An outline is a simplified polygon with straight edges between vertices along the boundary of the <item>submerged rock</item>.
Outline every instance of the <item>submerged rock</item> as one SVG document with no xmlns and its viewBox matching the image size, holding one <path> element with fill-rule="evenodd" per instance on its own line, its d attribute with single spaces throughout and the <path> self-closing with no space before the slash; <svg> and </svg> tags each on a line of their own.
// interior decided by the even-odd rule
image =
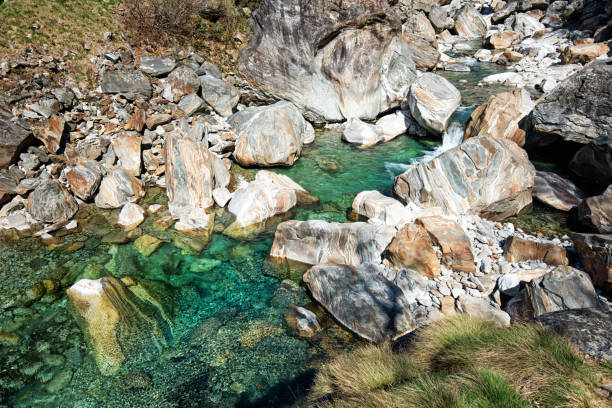
<svg viewBox="0 0 612 408">
<path fill-rule="evenodd" d="M 298 109 L 291 103 L 282 101 L 273 105 L 248 108 L 231 116 L 228 121 L 234 129 L 237 135 L 236 145 L 233 155 L 236 161 L 243 166 L 274 166 L 283 165 L 290 166 L 297 160 L 302 150 L 303 145 L 314 142 L 314 128 L 302 116 Z"/>
<path fill-rule="evenodd" d="M 47 223 L 55 223 L 61 221 L 68 221 L 78 210 L 79 206 L 75 199 L 57 181 L 49 180 L 41 182 L 29 196 L 25 204 L 26 209 L 36 220 Z"/>
<path fill-rule="evenodd" d="M 534 104 L 531 99 L 529 94 L 525 89 L 492 95 L 487 102 L 479 106 L 472 114 L 466 126 L 464 141 L 470 137 L 483 136 L 488 136 L 512 140 L 520 146 L 523 146 L 525 142 L 525 131 L 519 128 L 519 121 L 533 110 Z"/>
<path fill-rule="evenodd" d="M 589 273 L 593 281 L 594 286 L 600 288 L 609 294 L 612 294 L 612 235 L 596 234 L 574 234 L 572 237 L 576 251 L 582 262 L 586 271 Z"/>
<path fill-rule="evenodd" d="M 408 97 L 408 103 L 413 117 L 420 125 L 428 131 L 436 135 L 441 135 L 445 130 L 449 120 L 452 115 L 459 106 L 461 101 L 461 95 L 457 89 L 446 79 L 438 75 L 431 73 L 425 73 L 411 85 Z"/>
<path fill-rule="evenodd" d="M 369 341 L 379 343 L 394 339 L 412 331 L 417 327 L 407 300 L 400 288 L 381 275 L 381 266 L 367 264 L 358 266 L 336 265 L 318 265 L 308 270 L 304 275 L 303 279 L 315 299 L 342 324 L 357 335 Z"/>
<path fill-rule="evenodd" d="M 297 221 L 291 220 L 279 224 L 276 231 L 273 245 L 270 252 L 270 256 L 299 262 L 310 265 L 325 264 L 340 264 L 356 266 L 365 263 L 380 263 L 382 254 L 395 235 L 395 228 L 387 226 L 379 226 L 361 222 L 351 223 L 330 223 L 318 220 L 304 221 Z"/>
<path fill-rule="evenodd" d="M 253 14 L 254 26 L 253 38 L 242 52 L 238 65 L 238 74 L 243 80 L 245 98 L 269 102 L 273 100 L 289 100 L 298 106 L 309 120 L 317 122 L 330 121 L 341 121 L 348 118 L 375 119 L 380 113 L 400 104 L 415 74 L 414 63 L 407 57 L 405 43 L 401 30 L 401 20 L 387 2 L 359 0 L 344 4 L 336 11 L 322 14 L 321 10 L 337 10 L 332 0 L 317 0 L 306 2 L 295 0 L 264 0 Z"/>
<path fill-rule="evenodd" d="M 66 290 L 68 297 L 77 314 L 78 320 L 94 352 L 94 358 L 102 375 L 113 375 L 127 359 L 136 358 L 147 352 L 160 352 L 171 338 L 171 322 L 163 304 L 148 288 L 130 278 L 120 280 L 113 277 L 105 277 L 95 280 L 82 279 Z"/>
<path fill-rule="evenodd" d="M 504 259 L 510 262 L 519 262 L 531 260 L 535 260 L 543 262 L 549 265 L 569 265 L 565 250 L 563 247 L 550 243 L 546 243 L 525 239 L 515 235 L 507 239 L 504 246 Z"/>
<path fill-rule="evenodd" d="M 395 179 L 394 190 L 396 196 L 406 203 L 413 203 L 422 208 L 441 207 L 445 213 L 454 215 L 477 214 L 487 219 L 498 220 L 518 214 L 531 205 L 531 190 L 534 184 L 535 170 L 524 151 L 513 142 L 508 140 L 486 137 L 472 138 L 428 162 L 420 163 L 412 166 Z"/>
<path fill-rule="evenodd" d="M 558 175 L 552 172 L 536 171 L 535 182 L 533 190 L 533 197 L 546 204 L 561 211 L 568 211 L 582 202 L 584 194 L 576 185 L 569 180 L 565 179 Z"/>
</svg>

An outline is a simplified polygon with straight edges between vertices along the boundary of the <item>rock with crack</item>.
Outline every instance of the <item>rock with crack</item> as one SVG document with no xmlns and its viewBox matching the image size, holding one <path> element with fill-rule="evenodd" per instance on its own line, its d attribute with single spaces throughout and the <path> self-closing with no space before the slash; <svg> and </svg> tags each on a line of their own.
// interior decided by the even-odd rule
<svg viewBox="0 0 612 408">
<path fill-rule="evenodd" d="M 152 88 L 150 82 L 140 70 L 117 70 L 113 71 L 107 70 L 102 75 L 100 83 L 100 86 L 103 93 L 116 94 L 121 94 L 132 100 L 139 97 L 150 98 L 152 94 Z"/>
<path fill-rule="evenodd" d="M 33 192 L 29 195 L 25 205 L 26 209 L 36 220 L 47 223 L 55 223 L 61 221 L 68 221 L 78 210 L 78 204 L 71 194 L 56 181 L 52 180 L 48 180 L 40 183 Z"/>
<path fill-rule="evenodd" d="M 445 213 L 454 215 L 477 214 L 482 217 L 494 220 L 500 220 L 520 213 L 532 205 L 531 190 L 534 184 L 535 170 L 524 151 L 510 140 L 485 137 L 472 138 L 428 162 L 419 163 L 412 166 L 394 180 L 394 194 L 406 203 L 411 203 L 422 208 L 441 207 Z"/>
<path fill-rule="evenodd" d="M 330 223 L 318 220 L 302 221 L 291 220 L 279 224 L 276 231 L 273 245 L 270 252 L 271 257 L 295 261 L 310 265 L 325 264 L 342 264 L 355 266 L 365 263 L 381 263 L 382 254 L 395 235 L 396 231 L 394 227 L 370 224 L 361 222 L 351 223 Z"/>
<path fill-rule="evenodd" d="M 530 317 L 537 317 L 544 314 L 561 310 L 591 308 L 601 308 L 602 306 L 589 277 L 586 273 L 568 266 L 558 266 L 550 272 L 543 276 L 532 280 L 526 287 L 522 295 L 524 300 L 525 314 Z"/>
<path fill-rule="evenodd" d="M 222 80 L 210 75 L 205 75 L 200 78 L 202 89 L 202 96 L 205 102 L 209 105 L 220 115 L 224 117 L 227 117 L 231 115 L 233 110 L 239 102 L 240 95 L 237 89 Z"/>
<path fill-rule="evenodd" d="M 410 332 L 417 327 L 408 302 L 400 288 L 392 282 L 382 276 L 380 270 L 384 267 L 366 264 L 357 266 L 339 265 L 317 265 L 307 271 L 304 275 L 303 279 L 315 299 L 344 326 L 363 339 L 376 343 L 392 340 Z"/>
<path fill-rule="evenodd" d="M 34 139 L 29 131 L 17 125 L 13 120 L 14 119 L 12 113 L 0 108 L 0 168 L 7 167 L 18 159 L 18 157 L 25 147 L 31 143 Z"/>
<path fill-rule="evenodd" d="M 208 150 L 205 143 L 186 137 L 180 137 L 175 134 L 170 134 L 167 138 L 165 147 L 166 167 L 166 181 L 168 200 L 168 207 L 172 215 L 176 217 L 189 213 L 196 208 L 206 210 L 214 205 L 212 194 L 215 185 L 214 180 L 213 153 Z"/>
<path fill-rule="evenodd" d="M 408 224 L 396 235 L 387 249 L 387 253 L 386 258 L 391 265 L 396 268 L 403 268 L 415 270 L 427 278 L 434 279 L 440 275 L 440 262 L 436 253 L 431 243 L 428 233 L 421 225 L 415 224 Z"/>
<path fill-rule="evenodd" d="M 455 271 L 470 273 L 475 271 L 474 256 L 472 251 L 470 239 L 462 228 L 453 220 L 449 218 L 438 216 L 428 216 L 416 219 L 416 224 L 421 225 L 425 231 L 429 234 L 430 238 L 435 245 L 439 246 L 442 252 L 442 263 L 447 267 Z"/>
<path fill-rule="evenodd" d="M 531 99 L 529 94 L 525 89 L 515 91 L 505 92 L 491 96 L 486 103 L 479 106 L 472 114 L 466 126 L 464 140 L 477 136 L 486 136 L 509 139 L 521 146 L 525 145 L 525 131 L 519 128 L 519 123 L 525 116 L 531 112 L 535 105 Z"/>
<path fill-rule="evenodd" d="M 576 251 L 582 262 L 586 271 L 590 274 L 595 287 L 600 288 L 609 294 L 612 294 L 612 235 L 608 234 L 573 234 L 572 237 Z"/>
<path fill-rule="evenodd" d="M 563 247 L 554 244 L 525 239 L 515 235 L 505 240 L 503 257 L 510 262 L 519 262 L 531 260 L 535 260 L 543 262 L 549 265 L 568 265 L 569 263 L 566 253 L 566 251 Z"/>
<path fill-rule="evenodd" d="M 137 282 L 130 278 L 117 279 L 113 277 L 105 277 L 95 280 L 81 279 L 67 290 L 68 297 L 87 340 L 94 352 L 94 358 L 102 375 L 111 375 L 117 372 L 125 361 L 150 353 L 159 355 L 163 347 L 167 345 L 172 336 L 172 325 L 166 301 L 157 293 L 161 293 L 152 282 Z"/>
<path fill-rule="evenodd" d="M 251 107 L 237 113 L 228 118 L 228 122 L 234 129 L 237 135 L 237 139 L 233 156 L 238 163 L 244 166 L 276 166 L 280 165 L 289 166 L 295 162 L 301 153 L 303 145 L 314 142 L 314 128 L 302 116 L 299 110 L 290 102 L 283 101 L 267 106 Z"/>
<path fill-rule="evenodd" d="M 119 161 L 119 166 L 128 172 L 131 176 L 139 176 L 141 171 L 141 136 L 136 132 L 123 132 L 115 137 L 112 142 L 113 150 Z"/>
<path fill-rule="evenodd" d="M 107 209 L 114 208 L 119 208 L 127 203 L 136 201 L 143 197 L 145 193 L 142 182 L 121 168 L 111 169 L 103 179 L 95 199 L 96 206 Z"/>
<path fill-rule="evenodd" d="M 555 173 L 542 171 L 536 171 L 535 182 L 533 190 L 533 197 L 546 204 L 561 211 L 568 211 L 581 203 L 584 198 L 584 193 L 572 182 L 560 176 Z"/>
<path fill-rule="evenodd" d="M 412 115 L 419 124 L 428 131 L 435 135 L 442 135 L 445 130 L 450 118 L 459 106 L 461 101 L 461 95 L 457 89 L 446 79 L 438 75 L 431 73 L 424 73 L 411 85 L 408 97 L 408 103 Z"/>
<path fill-rule="evenodd" d="M 238 77 L 245 100 L 270 102 L 276 100 L 289 100 L 299 107 L 310 121 L 321 123 L 327 121 L 340 121 L 350 118 L 373 120 L 381 113 L 400 105 L 415 75 L 415 66 L 408 56 L 406 43 L 402 35 L 401 20 L 386 1 L 357 0 L 344 4 L 339 9 L 332 0 L 315 0 L 306 2 L 298 0 L 263 0 L 258 9 L 253 13 L 254 29 L 253 37 L 246 48 L 242 50 L 238 66 Z M 333 10 L 322 14 L 321 10 Z"/>
</svg>

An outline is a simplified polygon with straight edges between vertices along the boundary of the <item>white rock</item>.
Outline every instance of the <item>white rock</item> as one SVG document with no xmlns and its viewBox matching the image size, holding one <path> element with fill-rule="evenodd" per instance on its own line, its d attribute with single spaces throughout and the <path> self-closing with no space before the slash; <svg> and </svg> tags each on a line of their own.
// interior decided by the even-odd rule
<svg viewBox="0 0 612 408">
<path fill-rule="evenodd" d="M 228 203 L 232 196 L 231 192 L 225 187 L 221 187 L 223 188 L 218 188 L 214 189 L 212 193 L 215 203 L 220 207 L 224 207 Z"/>
<path fill-rule="evenodd" d="M 144 209 L 138 205 L 134 203 L 126 203 L 122 208 L 118 220 L 118 224 L 122 229 L 127 230 L 131 230 L 135 228 L 139 225 L 144 221 Z"/>
</svg>

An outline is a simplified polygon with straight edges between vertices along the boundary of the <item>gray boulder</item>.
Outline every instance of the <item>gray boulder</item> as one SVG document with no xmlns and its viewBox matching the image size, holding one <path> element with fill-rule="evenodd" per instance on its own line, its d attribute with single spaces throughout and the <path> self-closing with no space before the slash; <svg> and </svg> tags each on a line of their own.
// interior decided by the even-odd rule
<svg viewBox="0 0 612 408">
<path fill-rule="evenodd" d="M 336 265 L 318 265 L 310 269 L 304 274 L 303 279 L 315 299 L 337 320 L 347 328 L 362 338 L 375 343 L 380 343 L 397 338 L 412 331 L 417 327 L 408 303 L 401 288 L 381 275 L 381 266 L 367 264 L 358 266 Z"/>
<path fill-rule="evenodd" d="M 600 190 L 612 184 L 612 136 L 598 137 L 577 151 L 569 164 L 569 168 L 576 177 L 584 186 L 593 190 Z"/>
<path fill-rule="evenodd" d="M 590 308 L 582 309 L 564 310 L 540 315 L 536 320 L 548 329 L 566 338 L 581 351 L 596 360 L 602 360 L 612 364 L 612 311 L 606 311 Z"/>
<path fill-rule="evenodd" d="M 36 220 L 47 223 L 53 223 L 70 219 L 78 210 L 78 204 L 71 194 L 67 191 L 56 181 L 49 180 L 41 182 L 29 196 L 26 202 L 26 209 Z"/>
<path fill-rule="evenodd" d="M 101 89 L 103 93 L 114 94 L 122 94 L 129 99 L 135 99 L 139 96 L 150 98 L 152 94 L 152 88 L 150 82 L 140 70 L 122 70 L 108 71 L 108 70 L 103 73 L 100 84 Z"/>
<path fill-rule="evenodd" d="M 325 264 L 340 264 L 356 266 L 365 263 L 381 263 L 381 257 L 383 252 L 392 240 L 396 232 L 394 227 L 375 225 L 361 222 L 351 223 L 330 223 L 318 220 L 302 221 L 291 220 L 278 224 L 273 245 L 270 252 L 270 256 L 299 262 L 310 265 Z"/>
<path fill-rule="evenodd" d="M 202 89 L 202 96 L 205 102 L 213 108 L 218 113 L 222 116 L 226 117 L 231 115 L 233 110 L 239 102 L 240 96 L 236 88 L 226 83 L 222 80 L 210 75 L 205 75 L 200 78 Z"/>
<path fill-rule="evenodd" d="M 312 122 L 339 121 L 350 118 L 374 119 L 381 113 L 400 104 L 415 75 L 415 66 L 406 53 L 406 42 L 402 35 L 401 20 L 386 1 L 357 0 L 344 4 L 339 9 L 333 0 L 264 0 L 253 14 L 254 28 L 253 37 L 242 53 L 237 67 L 244 99 L 264 101 L 287 100 L 296 104 Z"/>
<path fill-rule="evenodd" d="M 408 102 L 412 115 L 417 122 L 424 128 L 435 135 L 441 135 L 445 130 L 449 120 L 452 115 L 459 106 L 461 101 L 461 94 L 449 81 L 438 75 L 431 73 L 425 73 L 420 77 L 411 85 L 408 97 Z"/>
<path fill-rule="evenodd" d="M 576 251 L 582 262 L 586 271 L 589 272 L 595 287 L 600 288 L 609 294 L 612 294 L 612 234 L 573 234 L 572 238 Z"/>
<path fill-rule="evenodd" d="M 545 314 L 561 310 L 591 308 L 601 308 L 602 306 L 589 277 L 586 273 L 568 266 L 558 266 L 550 272 L 529 282 L 524 293 L 525 306 L 528 311 L 528 315 L 535 317 Z"/>
<path fill-rule="evenodd" d="M 13 116 L 10 112 L 0 109 L 0 168 L 5 167 L 15 162 L 22 151 L 26 146 L 34 140 L 33 136 L 30 132 L 19 126 L 12 121 Z"/>
<path fill-rule="evenodd" d="M 584 193 L 572 182 L 552 172 L 538 171 L 536 172 L 534 188 L 532 193 L 534 197 L 543 203 L 562 211 L 568 211 L 581 203 L 584 197 Z"/>
<path fill-rule="evenodd" d="M 314 142 L 314 128 L 302 116 L 299 110 L 291 102 L 281 101 L 269 106 L 250 107 L 229 117 L 228 122 L 235 130 L 237 137 L 235 148 L 233 155 L 236 161 L 243 166 L 276 166 L 281 165 L 290 166 L 297 160 L 302 150 L 303 145 Z"/>
<path fill-rule="evenodd" d="M 534 184 L 535 170 L 524 151 L 510 140 L 486 137 L 475 137 L 468 140 L 428 162 L 419 163 L 411 167 L 395 179 L 394 192 L 404 203 L 413 203 L 422 208 L 441 207 L 447 215 L 476 214 L 488 219 L 499 220 L 521 213 L 524 209 L 529 208 L 532 202 L 531 191 Z"/>
<path fill-rule="evenodd" d="M 172 71 L 176 67 L 176 62 L 173 58 L 165 57 L 144 56 L 140 58 L 140 70 L 152 76 L 157 77 L 162 76 Z"/>
<path fill-rule="evenodd" d="M 586 66 L 580 71 L 566 79 L 540 101 L 535 107 L 533 113 L 533 127 L 536 133 L 531 135 L 527 143 L 537 146 L 545 146 L 560 140 L 586 144 L 601 136 L 612 137 L 612 60 L 596 61 Z"/>
</svg>

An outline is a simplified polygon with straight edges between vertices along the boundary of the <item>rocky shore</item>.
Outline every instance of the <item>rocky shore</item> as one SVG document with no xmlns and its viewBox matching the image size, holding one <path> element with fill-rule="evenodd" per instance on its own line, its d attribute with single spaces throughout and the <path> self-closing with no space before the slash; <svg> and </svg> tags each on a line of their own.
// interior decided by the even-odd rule
<svg viewBox="0 0 612 408">
<path fill-rule="evenodd" d="M 295 276 L 315 302 L 287 305 L 287 322 L 301 337 L 312 337 L 326 329 L 313 305 L 318 304 L 343 327 L 361 339 L 376 343 L 390 342 L 444 316 L 465 312 L 507 326 L 536 319 L 557 328 L 568 318 L 575 330 L 595 330 L 575 315 L 610 316 L 612 288 L 612 112 L 611 5 L 603 1 L 396 0 L 354 1 L 338 8 L 331 1 L 263 0 L 253 15 L 253 36 L 242 52 L 235 72 L 224 72 L 197 53 L 180 51 L 172 55 L 136 55 L 127 50 L 108 50 L 91 61 L 98 87 L 83 90 L 66 71 L 64 59 L 28 53 L 24 58 L 0 62 L 0 78 L 16 84 L 0 97 L 0 238 L 12 242 L 34 237 L 50 250 L 76 256 L 88 244 L 70 238 L 90 233 L 111 246 L 130 244 L 145 260 L 167 243 L 195 257 L 209 246 L 214 234 L 249 243 L 274 235 L 267 262 L 277 277 Z M 297 165 L 322 128 L 340 130 L 343 141 L 365 150 L 400 137 L 448 140 L 450 126 L 462 102 L 462 92 L 443 74 L 469 71 L 477 64 L 498 64 L 505 72 L 485 77 L 474 87 L 507 86 L 507 91 L 493 93 L 472 111 L 458 144 L 409 165 L 394 180 L 392 192 L 369 190 L 356 195 L 345 222 L 293 218 L 296 209 L 319 205 L 319 197 L 276 169 Z M 160 354 L 173 340 L 173 315 L 167 299 L 145 281 L 115 274 L 112 266 L 84 277 L 80 272 L 61 279 L 43 279 L 0 299 L 0 310 L 8 315 L 39 302 L 66 303 L 92 351 L 101 374 L 113 375 L 141 349 Z M 510 222 L 534 209 L 534 201 L 566 218 L 568 231 L 552 236 L 529 233 Z M 597 346 L 570 333 L 569 339 L 591 357 L 612 362 L 611 332 L 596 337 Z M 73 367 L 46 380 L 47 391 L 54 394 L 71 381 Z M 0 341 L 10 344 L 15 327 L 1 320 Z M 199 266 L 199 273 L 219 266 L 211 260 Z M 540 162 L 554 163 L 554 171 L 543 171 Z M 125 266 L 114 252 L 115 272 Z M 257 333 L 263 337 L 275 329 L 261 328 Z"/>
</svg>

